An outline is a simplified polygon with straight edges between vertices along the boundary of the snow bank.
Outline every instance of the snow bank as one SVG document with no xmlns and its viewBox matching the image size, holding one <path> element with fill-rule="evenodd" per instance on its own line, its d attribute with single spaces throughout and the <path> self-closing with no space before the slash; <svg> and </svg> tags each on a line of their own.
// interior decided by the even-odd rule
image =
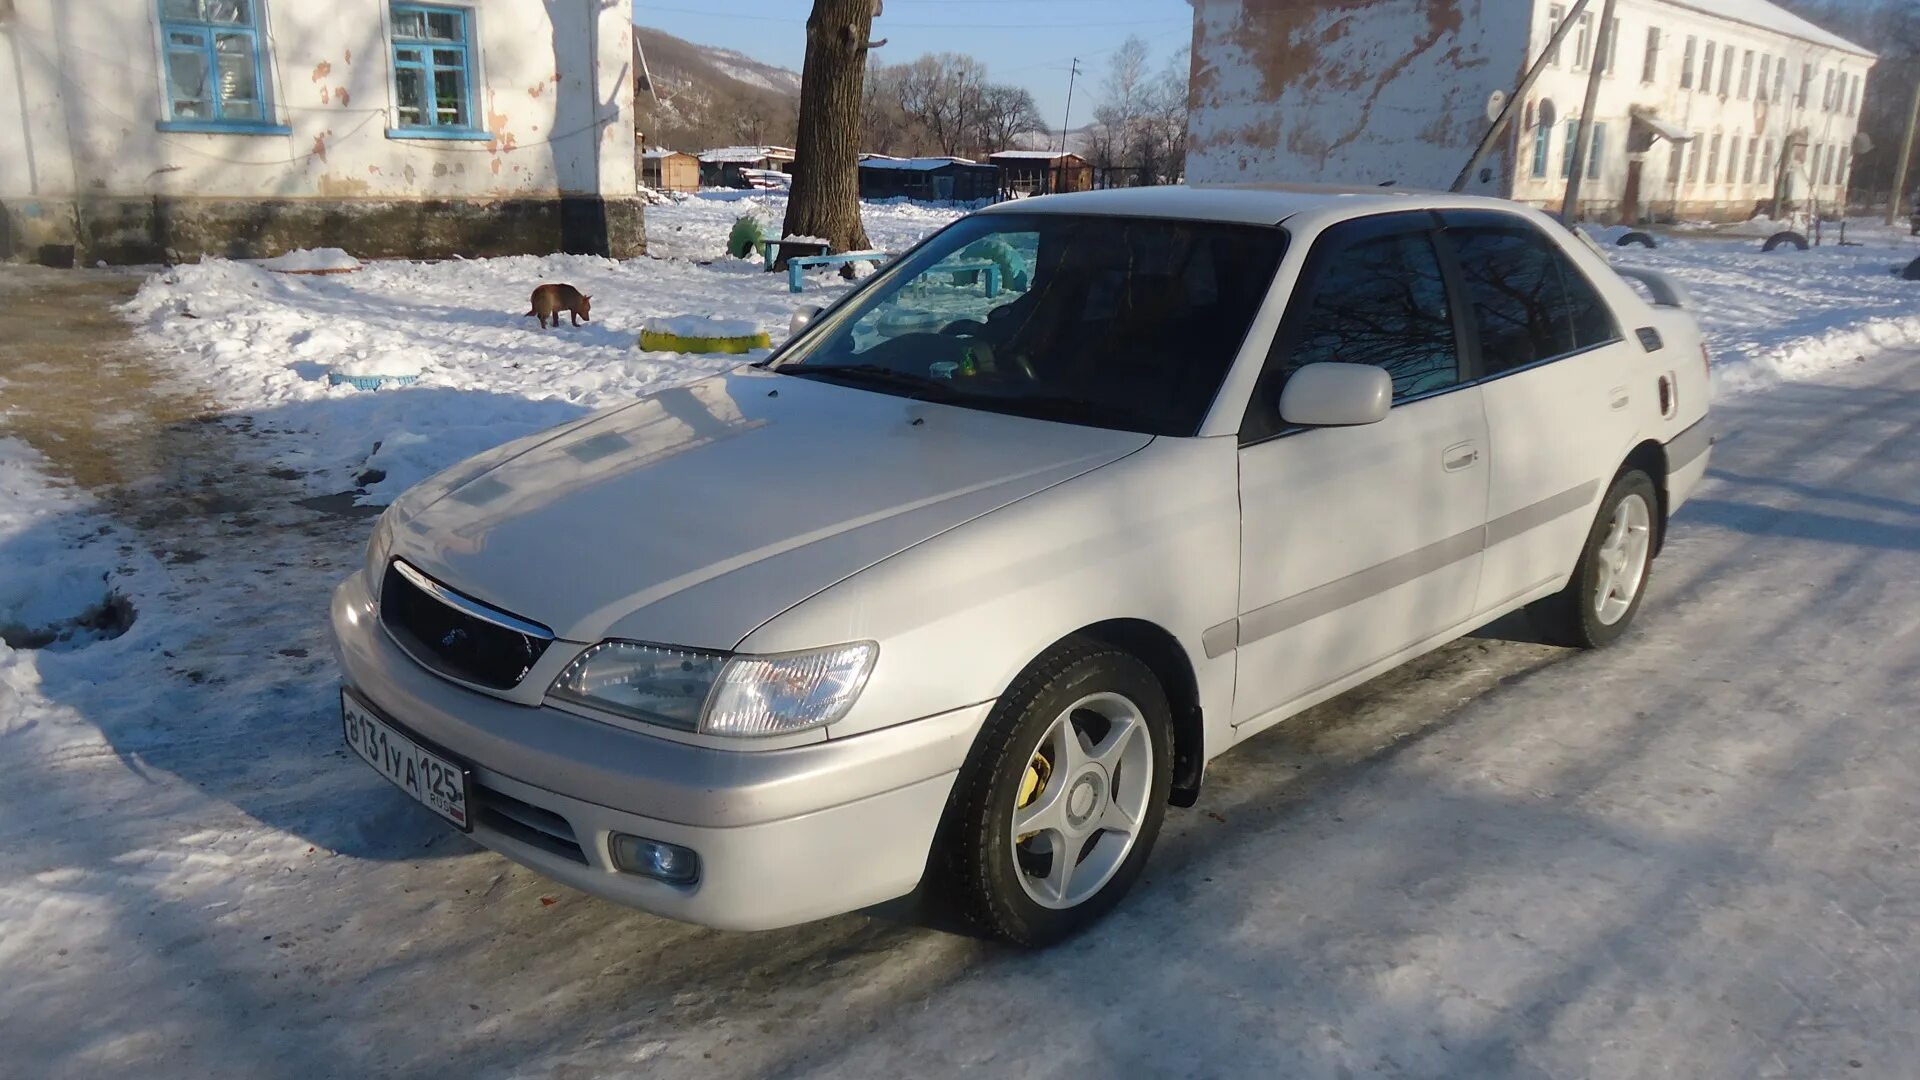
<svg viewBox="0 0 1920 1080">
<path fill-rule="evenodd" d="M 357 270 L 362 266 L 359 260 L 339 248 L 302 249 L 294 250 L 277 257 L 260 261 L 255 264 L 265 269 L 285 273 L 336 273 Z"/>
<path fill-rule="evenodd" d="M 760 326 L 751 320 L 731 319 L 701 315 L 679 315 L 648 318 L 642 328 L 644 333 L 690 338 L 736 338 L 753 336 L 761 332 Z"/>
</svg>

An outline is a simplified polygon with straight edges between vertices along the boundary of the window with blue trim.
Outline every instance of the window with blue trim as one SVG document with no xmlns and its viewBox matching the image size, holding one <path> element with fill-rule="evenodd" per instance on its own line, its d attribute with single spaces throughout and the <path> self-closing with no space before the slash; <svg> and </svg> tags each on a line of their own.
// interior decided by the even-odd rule
<svg viewBox="0 0 1920 1080">
<path fill-rule="evenodd" d="M 392 43 L 399 130 L 409 134 L 458 134 L 475 132 L 472 67 L 472 15 L 468 9 L 394 3 L 392 7 Z"/>
<path fill-rule="evenodd" d="M 263 127 L 271 125 L 267 99 L 256 0 L 158 0 L 166 62 L 167 116 L 173 122 L 188 125 Z"/>
<path fill-rule="evenodd" d="M 1544 179 L 1548 176 L 1552 129 L 1550 125 L 1543 123 L 1537 126 L 1534 141 L 1532 167 L 1532 176 L 1536 179 Z"/>
</svg>

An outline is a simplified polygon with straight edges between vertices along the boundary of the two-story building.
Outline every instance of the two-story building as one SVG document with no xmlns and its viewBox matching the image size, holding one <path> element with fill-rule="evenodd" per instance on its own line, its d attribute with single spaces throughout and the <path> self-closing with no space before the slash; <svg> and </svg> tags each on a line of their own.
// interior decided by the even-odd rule
<svg viewBox="0 0 1920 1080">
<path fill-rule="evenodd" d="M 1542 75 L 1514 110 L 1508 131 L 1465 189 L 1558 209 L 1563 200 L 1588 79 L 1598 66 L 1600 83 L 1580 210 L 1584 216 L 1613 220 L 1653 217 L 1745 218 L 1758 207 L 1842 206 L 1849 181 L 1864 82 L 1875 55 L 1764 0 L 1618 0 L 1610 34 L 1598 25 L 1603 5 L 1595 0 L 1549 57 Z M 1573 7 L 1572 0 L 1196 0 L 1189 178 L 1195 181 L 1275 180 L 1445 187 L 1451 184 L 1509 95 Z"/>
<path fill-rule="evenodd" d="M 86 0 L 0 0 L 0 219 L 0 260 L 146 262 L 203 255 L 268 256 L 296 247 L 337 246 L 363 256 L 437 257 L 565 250 L 630 256 L 645 250 L 633 119 L 632 0 Z"/>
</svg>

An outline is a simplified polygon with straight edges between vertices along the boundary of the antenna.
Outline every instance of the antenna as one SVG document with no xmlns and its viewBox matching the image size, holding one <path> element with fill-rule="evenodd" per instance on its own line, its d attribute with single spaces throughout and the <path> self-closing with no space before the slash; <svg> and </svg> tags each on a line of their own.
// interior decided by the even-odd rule
<svg viewBox="0 0 1920 1080">
<path fill-rule="evenodd" d="M 1060 153 L 1065 154 L 1070 125 L 1071 107 L 1075 79 L 1079 73 L 1080 60 L 1076 56 L 1072 63 L 1066 107 L 1061 136 Z"/>
</svg>

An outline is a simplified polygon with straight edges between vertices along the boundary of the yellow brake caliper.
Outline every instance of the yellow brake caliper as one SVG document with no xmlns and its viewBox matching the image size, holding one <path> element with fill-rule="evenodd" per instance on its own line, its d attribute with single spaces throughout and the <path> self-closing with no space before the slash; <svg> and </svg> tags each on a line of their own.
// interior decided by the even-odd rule
<svg viewBox="0 0 1920 1080">
<path fill-rule="evenodd" d="M 1023 775 L 1016 803 L 1016 809 L 1023 809 L 1032 804 L 1045 789 L 1052 772 L 1051 763 L 1041 754 L 1037 752 L 1030 761 Z M 1017 837 L 1017 842 L 1024 843 L 1038 833 L 1031 832 Z"/>
</svg>

